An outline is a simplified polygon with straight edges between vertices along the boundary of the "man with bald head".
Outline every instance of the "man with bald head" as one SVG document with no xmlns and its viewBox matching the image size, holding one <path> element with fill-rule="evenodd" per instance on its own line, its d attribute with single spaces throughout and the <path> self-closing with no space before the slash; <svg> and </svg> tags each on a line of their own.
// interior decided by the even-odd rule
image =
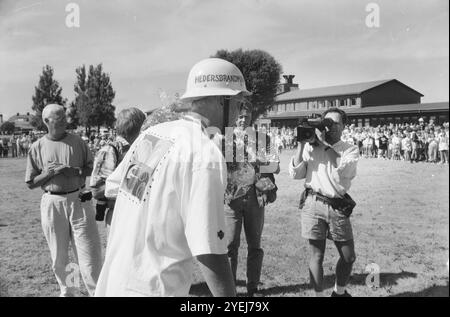
<svg viewBox="0 0 450 317">
<path fill-rule="evenodd" d="M 85 143 L 80 137 L 66 132 L 66 117 L 64 107 L 56 104 L 50 104 L 45 107 L 42 113 L 42 119 L 48 129 L 47 134 L 31 145 L 28 155 L 25 181 L 30 189 L 40 187 L 44 192 L 41 202 L 41 219 L 43 231 L 49 247 L 52 259 L 52 267 L 61 290 L 61 296 L 74 296 L 75 280 L 66 277 L 74 273 L 74 268 L 69 262 L 69 242 L 71 241 L 75 255 L 78 260 L 79 268 L 89 294 L 93 296 L 102 264 L 100 239 L 95 219 L 95 214 L 89 195 L 83 195 L 86 177 L 91 174 L 93 162 L 91 152 Z"/>
</svg>

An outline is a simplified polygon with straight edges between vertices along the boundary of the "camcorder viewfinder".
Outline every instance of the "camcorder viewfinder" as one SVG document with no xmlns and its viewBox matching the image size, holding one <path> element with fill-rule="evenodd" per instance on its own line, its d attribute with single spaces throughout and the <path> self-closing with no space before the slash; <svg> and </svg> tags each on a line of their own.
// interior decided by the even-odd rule
<svg viewBox="0 0 450 317">
<path fill-rule="evenodd" d="M 324 131 L 328 128 L 331 128 L 333 124 L 333 120 L 329 118 L 322 119 L 322 116 L 313 115 L 308 117 L 303 118 L 300 124 L 297 128 L 297 141 L 302 142 L 314 140 L 316 136 L 315 129 L 317 129 L 320 131 Z"/>
</svg>

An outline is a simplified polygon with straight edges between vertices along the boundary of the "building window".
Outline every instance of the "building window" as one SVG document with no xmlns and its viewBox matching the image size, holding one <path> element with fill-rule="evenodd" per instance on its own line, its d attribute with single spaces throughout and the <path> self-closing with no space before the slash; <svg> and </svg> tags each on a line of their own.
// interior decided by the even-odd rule
<svg viewBox="0 0 450 317">
<path fill-rule="evenodd" d="M 351 105 L 354 106 L 357 104 L 356 98 L 351 98 Z"/>
<path fill-rule="evenodd" d="M 345 99 L 341 99 L 340 102 L 340 106 L 343 107 L 345 106 Z"/>
</svg>

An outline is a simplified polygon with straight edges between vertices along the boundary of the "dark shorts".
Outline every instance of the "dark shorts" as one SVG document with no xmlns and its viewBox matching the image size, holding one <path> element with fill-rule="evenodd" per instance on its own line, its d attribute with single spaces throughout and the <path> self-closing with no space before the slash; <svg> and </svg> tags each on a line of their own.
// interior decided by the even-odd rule
<svg viewBox="0 0 450 317">
<path fill-rule="evenodd" d="M 344 215 L 339 211 L 334 209 L 330 206 L 320 201 L 316 200 L 316 196 L 311 195 L 306 198 L 305 204 L 301 211 L 301 217 L 302 237 L 311 240 L 324 240 L 328 238 L 333 241 L 342 242 L 348 241 L 353 239 L 353 233 L 350 219 Z"/>
</svg>

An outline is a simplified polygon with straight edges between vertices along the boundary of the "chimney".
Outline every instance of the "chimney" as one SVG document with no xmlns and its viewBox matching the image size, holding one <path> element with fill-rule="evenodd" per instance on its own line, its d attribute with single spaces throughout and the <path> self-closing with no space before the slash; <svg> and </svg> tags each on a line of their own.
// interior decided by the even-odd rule
<svg viewBox="0 0 450 317">
<path fill-rule="evenodd" d="M 294 75 L 283 75 L 283 79 L 284 77 L 286 81 L 286 84 L 293 84 L 293 78 L 296 76 Z"/>
<path fill-rule="evenodd" d="M 299 85 L 293 83 L 293 78 L 294 80 L 295 75 L 283 75 L 284 80 L 285 78 L 285 83 L 279 84 L 278 88 L 277 89 L 277 95 L 280 94 L 282 94 L 293 90 L 297 90 L 299 89 Z"/>
</svg>

